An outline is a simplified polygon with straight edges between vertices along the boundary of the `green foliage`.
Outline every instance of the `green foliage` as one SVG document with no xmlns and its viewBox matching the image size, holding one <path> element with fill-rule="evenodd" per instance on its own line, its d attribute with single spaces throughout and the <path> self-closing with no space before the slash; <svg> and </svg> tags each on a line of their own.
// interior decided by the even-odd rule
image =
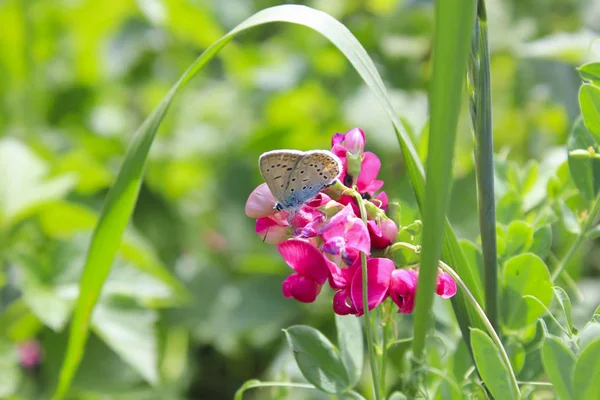
<svg viewBox="0 0 600 400">
<path fill-rule="evenodd" d="M 338 349 L 321 333 L 315 329 L 307 326 L 293 326 L 286 329 L 285 332 L 289 345 L 293 352 L 297 363 L 305 378 L 317 388 L 327 393 L 340 393 L 350 389 L 350 384 L 349 371 L 354 375 L 354 370 L 348 371 Z"/>
<path fill-rule="evenodd" d="M 503 267 L 503 283 L 502 300 L 503 310 L 502 314 L 505 326 L 510 329 L 516 330 L 525 328 L 529 325 L 535 323 L 539 317 L 543 315 L 545 311 L 543 307 L 535 301 L 523 296 L 532 296 L 539 300 L 543 305 L 548 306 L 553 296 L 552 283 L 548 269 L 542 260 L 536 255 L 529 253 L 525 253 L 510 258 Z"/>
<path fill-rule="evenodd" d="M 381 398 L 486 398 L 499 387 L 519 379 L 522 398 L 597 398 L 599 320 L 593 289 L 597 284 L 598 160 L 600 66 L 589 4 L 573 4 L 560 10 L 533 2 L 488 2 L 489 42 L 473 42 L 490 50 L 489 66 L 475 49 L 472 67 L 492 76 L 487 97 L 471 74 L 465 90 L 454 67 L 467 60 L 473 23 L 460 23 L 461 35 L 444 35 L 434 15 L 435 7 L 450 7 L 453 2 L 350 1 L 309 3 L 342 22 L 299 8 L 282 18 L 295 24 L 269 24 L 264 12 L 250 20 L 262 24 L 224 46 L 217 61 L 205 64 L 232 36 L 209 46 L 254 12 L 282 2 L 255 0 L 244 2 L 73 2 L 0 2 L 0 72 L 0 261 L 0 399 L 49 399 L 55 393 L 62 364 L 73 379 L 66 395 L 69 399 L 116 398 L 124 400 L 202 398 L 325 398 L 303 375 L 302 367 L 314 376 L 317 368 L 297 365 L 281 329 L 294 323 L 319 327 L 301 340 L 304 350 L 325 347 L 337 360 L 327 374 L 340 399 L 361 399 L 372 390 L 359 318 L 331 316 L 331 290 L 325 287 L 314 304 L 306 306 L 281 297 L 281 282 L 290 271 L 274 249 L 264 244 L 243 212 L 245 198 L 260 181 L 255 159 L 261 152 L 277 148 L 328 149 L 332 134 L 357 126 L 365 128 L 369 148 L 382 158 L 381 174 L 389 199 L 401 205 L 393 219 L 403 225 L 398 239 L 417 247 L 397 249 L 393 255 L 398 267 L 420 264 L 423 239 L 444 236 L 442 259 L 457 272 L 463 284 L 451 302 L 435 301 L 427 314 L 397 315 L 389 300 L 376 310 L 373 331 L 388 342 L 376 342 L 378 368 L 386 370 Z M 499 261 L 500 323 L 491 332 L 487 307 L 476 180 L 491 153 L 477 150 L 468 125 L 468 101 L 480 95 L 493 111 L 494 182 L 496 218 L 482 221 L 494 228 Z M 423 363 L 412 364 L 415 318 L 427 321 Z M 31 340 L 40 344 L 44 354 L 37 368 L 22 368 L 22 347 Z M 451 186 L 446 218 L 427 219 L 420 213 L 434 201 L 439 214 Z M 188 85 L 173 98 L 169 88 L 203 50 L 201 58 L 177 85 Z M 475 16 L 457 8 L 443 15 L 455 24 Z M 439 169 L 425 194 L 424 162 Z M 329 38 L 294 26 L 301 21 Z M 438 100 L 453 93 L 452 101 L 441 107 Z M 429 122 L 427 90 L 432 98 Z"/>
<path fill-rule="evenodd" d="M 560 339 L 552 336 L 549 336 L 544 339 L 542 346 L 542 357 L 544 368 L 558 395 L 562 399 L 568 400 L 573 398 L 573 388 L 571 382 L 574 370 L 575 362 L 575 357 L 571 351 L 564 345 Z"/>
<path fill-rule="evenodd" d="M 484 332 L 474 328 L 471 333 L 471 345 L 473 349 L 474 357 L 477 368 L 486 386 L 494 397 L 516 399 L 520 397 L 518 388 L 511 382 L 509 370 L 510 366 L 506 365 L 490 337 Z"/>
</svg>

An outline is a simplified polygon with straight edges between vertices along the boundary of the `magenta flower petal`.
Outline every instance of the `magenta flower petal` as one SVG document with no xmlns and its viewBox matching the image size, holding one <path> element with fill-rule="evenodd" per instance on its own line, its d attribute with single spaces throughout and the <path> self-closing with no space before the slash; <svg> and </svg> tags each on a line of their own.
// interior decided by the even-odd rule
<svg viewBox="0 0 600 400">
<path fill-rule="evenodd" d="M 392 299 L 397 305 L 399 310 L 398 313 L 410 314 L 413 310 L 418 278 L 417 273 L 413 270 L 397 269 L 392 272 L 390 285 L 389 294 Z"/>
<path fill-rule="evenodd" d="M 345 134 L 339 133 L 335 133 L 332 137 L 331 146 L 333 147 L 336 145 L 341 145 L 345 138 Z"/>
<path fill-rule="evenodd" d="M 367 228 L 361 219 L 357 218 L 352 218 L 349 229 L 348 229 L 346 234 L 347 246 L 365 253 L 368 255 L 370 254 L 370 250 L 371 244 L 369 233 Z"/>
<path fill-rule="evenodd" d="M 368 186 L 376 179 L 381 167 L 381 162 L 375 154 L 371 152 L 365 152 L 363 155 L 363 159 L 361 167 L 361 171 L 358 178 L 357 185 L 361 193 L 365 191 L 362 189 Z"/>
<path fill-rule="evenodd" d="M 445 272 L 441 272 L 437 278 L 437 284 L 436 293 L 443 298 L 446 299 L 453 297 L 456 294 L 457 290 L 456 282 L 454 280 L 449 274 Z"/>
<path fill-rule="evenodd" d="M 322 253 L 312 244 L 305 240 L 293 238 L 280 243 L 277 246 L 280 253 L 288 265 L 299 274 L 316 282 L 317 284 L 322 285 L 326 282 L 329 275 L 329 268 Z"/>
<path fill-rule="evenodd" d="M 385 248 L 391 244 L 396 238 L 398 234 L 398 228 L 394 222 L 386 218 L 382 218 L 378 225 L 377 221 L 371 220 L 367 222 L 372 247 L 379 249 Z"/>
<path fill-rule="evenodd" d="M 333 309 L 336 314 L 341 315 L 356 314 L 357 310 L 352 304 L 348 290 L 343 290 L 336 293 L 333 298 Z"/>
<path fill-rule="evenodd" d="M 270 244 L 276 244 L 281 242 L 285 240 L 290 237 L 290 231 L 288 227 L 280 224 L 272 217 L 262 217 L 257 219 L 256 222 L 255 232 L 266 242 Z"/>
<path fill-rule="evenodd" d="M 348 284 L 344 271 L 333 262 L 325 258 L 325 260 L 329 268 L 330 273 L 328 279 L 330 287 L 335 290 L 339 290 L 345 288 Z"/>
<path fill-rule="evenodd" d="M 314 281 L 309 278 L 307 278 L 295 273 L 287 277 L 282 284 L 282 289 L 283 295 L 287 298 L 293 298 L 301 302 L 306 303 L 314 302 L 322 287 Z"/>
<path fill-rule="evenodd" d="M 277 211 L 274 208 L 276 201 L 265 182 L 261 183 L 250 195 L 245 206 L 245 211 L 246 215 L 252 218 L 256 218 L 265 217 L 273 214 Z"/>
<path fill-rule="evenodd" d="M 387 211 L 389 202 L 387 194 L 383 191 L 380 192 L 373 198 L 380 201 L 372 201 L 372 202 L 385 211 Z"/>
<path fill-rule="evenodd" d="M 335 236 L 324 242 L 322 249 L 325 252 L 334 255 L 339 255 L 344 250 L 345 246 L 345 241 L 343 237 L 339 236 Z"/>
<path fill-rule="evenodd" d="M 370 310 L 376 307 L 384 301 L 387 295 L 390 284 L 391 274 L 396 269 L 392 260 L 384 258 L 370 258 L 367 262 L 367 268 L 368 306 Z M 351 296 L 354 307 L 356 307 L 358 316 L 362 315 L 364 311 L 362 299 L 362 274 L 361 267 L 357 268 L 351 283 Z M 359 260 L 356 264 L 360 264 Z"/>
</svg>

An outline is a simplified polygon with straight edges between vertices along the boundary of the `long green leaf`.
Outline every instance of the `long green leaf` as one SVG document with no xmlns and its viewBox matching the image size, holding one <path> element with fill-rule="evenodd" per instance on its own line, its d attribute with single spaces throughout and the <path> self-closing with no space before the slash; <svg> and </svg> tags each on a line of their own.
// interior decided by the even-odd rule
<svg viewBox="0 0 600 400">
<path fill-rule="evenodd" d="M 422 360 L 437 276 L 438 261 L 442 250 L 446 209 L 448 204 L 452 177 L 452 164 L 461 96 L 471 42 L 471 35 L 475 20 L 475 0 L 446 0 L 435 2 L 435 31 L 433 43 L 433 64 L 429 96 L 430 112 L 430 129 L 424 206 L 422 211 L 423 227 L 423 240 L 421 256 L 421 264 L 416 299 L 413 351 L 416 360 Z"/>
<path fill-rule="evenodd" d="M 188 69 L 149 116 L 135 134 L 115 183 L 109 193 L 91 242 L 80 286 L 80 292 L 71 326 L 69 343 L 60 374 L 59 386 L 55 397 L 60 400 L 68 391 L 73 377 L 81 360 L 88 335 L 91 314 L 115 256 L 124 230 L 129 220 L 138 195 L 148 151 L 162 120 L 178 91 L 237 34 L 247 29 L 267 23 L 280 21 L 304 25 L 320 33 L 332 42 L 348 59 L 381 103 L 392 122 L 403 153 L 410 179 L 420 206 L 424 204 L 424 172 L 417 153 L 406 131 L 392 108 L 381 78 L 366 51 L 346 27 L 327 14 L 307 7 L 292 5 L 284 5 L 263 10 L 250 17 L 208 48 Z M 483 297 L 481 284 L 474 278 L 453 231 L 446 220 L 445 230 L 444 259 L 455 268 L 479 302 Z M 464 336 L 468 335 L 469 320 L 475 321 L 470 325 L 481 326 L 478 317 L 474 316 L 461 293 L 452 300 Z"/>
<path fill-rule="evenodd" d="M 484 0 L 479 0 L 477 7 L 477 18 L 474 33 L 471 59 L 469 66 L 471 90 L 471 114 L 475 140 L 475 160 L 478 196 L 478 203 L 479 221 L 482 245 L 486 312 L 494 327 L 498 329 L 498 272 L 494 183 L 494 166 L 491 94 L 491 80 L 489 47 L 487 29 L 487 18 Z"/>
</svg>

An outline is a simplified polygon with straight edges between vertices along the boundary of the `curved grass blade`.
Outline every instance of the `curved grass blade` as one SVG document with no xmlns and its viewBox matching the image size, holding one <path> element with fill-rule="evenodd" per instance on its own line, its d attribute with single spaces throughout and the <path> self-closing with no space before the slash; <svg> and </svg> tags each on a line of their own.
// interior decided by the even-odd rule
<svg viewBox="0 0 600 400">
<path fill-rule="evenodd" d="M 83 351 L 88 335 L 91 314 L 96 303 L 103 284 L 109 272 L 124 231 L 133 210 L 138 194 L 148 153 L 157 131 L 177 92 L 238 33 L 250 28 L 272 22 L 287 22 L 306 26 L 320 33 L 332 42 L 348 59 L 381 103 L 393 124 L 404 157 L 411 182 L 420 206 L 424 201 L 424 172 L 417 153 L 407 133 L 392 108 L 381 78 L 366 51 L 347 28 L 328 14 L 307 7 L 294 5 L 283 5 L 262 10 L 250 17 L 205 50 L 186 71 L 135 133 L 116 181 L 108 195 L 89 248 L 80 286 L 80 295 L 75 308 L 67 351 L 60 373 L 59 384 L 54 399 L 61 399 L 67 394 L 72 380 L 83 355 Z M 450 225 L 446 220 L 445 228 L 444 259 L 455 268 L 479 302 L 483 297 L 481 284 L 474 278 Z M 470 326 L 482 326 L 477 317 L 471 312 L 464 298 L 459 293 L 453 301 L 463 335 L 468 335 L 469 320 L 473 321 Z"/>
<path fill-rule="evenodd" d="M 435 30 L 433 42 L 433 63 L 429 95 L 430 113 L 430 127 L 424 207 L 422 207 L 423 237 L 420 268 L 415 307 L 413 353 L 417 363 L 422 360 L 425 346 L 425 340 L 430 320 L 438 268 L 438 262 L 442 250 L 445 218 L 452 180 L 452 165 L 458 118 L 460 109 L 463 79 L 466 74 L 467 60 L 470 51 L 472 30 L 475 22 L 476 7 L 475 0 L 448 0 L 435 2 Z"/>
</svg>

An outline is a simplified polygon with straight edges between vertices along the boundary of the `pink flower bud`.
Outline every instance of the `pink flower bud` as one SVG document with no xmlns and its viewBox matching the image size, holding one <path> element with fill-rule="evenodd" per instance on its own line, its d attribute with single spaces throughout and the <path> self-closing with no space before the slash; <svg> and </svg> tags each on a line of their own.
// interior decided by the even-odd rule
<svg viewBox="0 0 600 400">
<path fill-rule="evenodd" d="M 27 369 L 31 369 L 37 367 L 41 363 L 42 359 L 42 348 L 37 340 L 30 340 L 32 341 L 23 342 L 18 345 L 19 360 L 22 367 Z"/>
<path fill-rule="evenodd" d="M 378 249 L 382 249 L 388 246 L 394 242 L 398 234 L 398 228 L 395 223 L 391 220 L 387 218 L 383 218 L 378 222 L 370 219 L 367 223 L 371 240 L 371 246 Z"/>
<path fill-rule="evenodd" d="M 417 285 L 418 276 L 415 270 L 397 269 L 392 272 L 390 285 L 389 294 L 398 307 L 398 313 L 411 314 L 414 308 L 414 303 Z"/>
<path fill-rule="evenodd" d="M 365 141 L 366 141 L 364 131 L 359 128 L 354 128 L 346 133 L 344 140 L 344 145 L 348 152 L 354 155 L 358 155 L 364 153 Z"/>
<path fill-rule="evenodd" d="M 437 282 L 436 294 L 440 296 L 445 299 L 451 298 L 456 294 L 457 290 L 456 282 L 454 280 L 449 274 L 445 272 L 438 273 Z"/>
</svg>

